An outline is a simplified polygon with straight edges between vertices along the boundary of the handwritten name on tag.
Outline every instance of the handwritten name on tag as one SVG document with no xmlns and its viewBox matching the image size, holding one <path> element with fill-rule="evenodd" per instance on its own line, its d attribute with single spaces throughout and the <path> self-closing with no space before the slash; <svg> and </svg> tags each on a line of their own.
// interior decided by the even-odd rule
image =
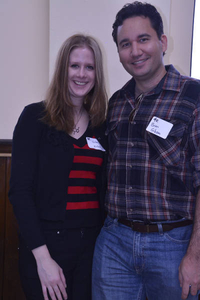
<svg viewBox="0 0 200 300">
<path fill-rule="evenodd" d="M 169 133 L 173 126 L 173 124 L 164 120 L 161 119 L 155 116 L 154 116 L 150 122 L 146 129 L 147 131 L 164 139 L 166 139 Z"/>
<path fill-rule="evenodd" d="M 105 151 L 105 150 L 96 138 L 94 138 L 86 137 L 86 140 L 89 148 L 98 150 Z"/>
</svg>

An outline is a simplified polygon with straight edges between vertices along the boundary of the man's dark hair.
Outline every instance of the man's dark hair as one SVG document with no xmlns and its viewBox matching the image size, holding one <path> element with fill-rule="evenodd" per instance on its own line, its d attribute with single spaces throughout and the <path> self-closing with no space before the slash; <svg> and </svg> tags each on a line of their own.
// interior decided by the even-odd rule
<svg viewBox="0 0 200 300">
<path fill-rule="evenodd" d="M 137 16 L 142 16 L 147 17 L 151 20 L 150 21 L 152 27 L 156 32 L 159 39 L 161 39 L 162 34 L 164 33 L 163 28 L 163 22 L 161 17 L 159 13 L 156 8 L 152 5 L 148 3 L 144 3 L 136 1 L 135 2 L 124 5 L 122 9 L 117 13 L 115 22 L 114 23 L 112 27 L 113 29 L 112 35 L 115 43 L 118 47 L 117 38 L 117 31 L 119 26 L 121 26 L 126 19 L 129 18 Z"/>
</svg>

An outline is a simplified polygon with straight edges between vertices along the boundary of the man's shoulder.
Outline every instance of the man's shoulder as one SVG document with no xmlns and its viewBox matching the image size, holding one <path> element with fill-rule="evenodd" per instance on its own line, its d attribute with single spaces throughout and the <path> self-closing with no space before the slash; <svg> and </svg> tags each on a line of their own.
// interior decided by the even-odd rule
<svg viewBox="0 0 200 300">
<path fill-rule="evenodd" d="M 180 82 L 180 85 L 186 84 L 190 85 L 190 84 L 194 86 L 195 85 L 199 87 L 200 85 L 200 80 L 192 77 L 181 74 L 179 72 L 173 65 L 167 65 L 165 67 L 169 76 L 168 76 L 167 80 L 172 80 L 174 84 L 174 82 Z"/>
<path fill-rule="evenodd" d="M 164 84 L 164 89 L 167 90 L 173 91 L 177 93 L 176 99 L 179 99 L 179 102 L 182 103 L 188 107 L 192 108 L 193 106 L 193 110 L 198 104 L 199 107 L 200 103 L 200 80 L 179 73 L 179 71 L 175 69 L 173 65 L 169 65 L 166 69 L 168 73 L 168 76 Z"/>
<path fill-rule="evenodd" d="M 185 98 L 188 99 L 193 100 L 195 103 L 199 103 L 200 95 L 200 80 L 198 80 L 198 79 L 183 75 L 181 75 L 181 81 L 182 91 L 184 95 Z"/>
<path fill-rule="evenodd" d="M 133 78 L 131 78 L 125 85 L 114 93 L 111 97 L 109 101 L 110 102 L 114 102 L 119 99 L 122 98 L 124 98 L 124 94 L 126 94 L 128 92 L 133 93 L 135 84 L 135 82 Z"/>
<path fill-rule="evenodd" d="M 200 80 L 189 76 L 181 75 L 181 77 L 182 81 L 187 82 L 189 84 L 195 85 L 199 87 L 200 87 Z"/>
</svg>

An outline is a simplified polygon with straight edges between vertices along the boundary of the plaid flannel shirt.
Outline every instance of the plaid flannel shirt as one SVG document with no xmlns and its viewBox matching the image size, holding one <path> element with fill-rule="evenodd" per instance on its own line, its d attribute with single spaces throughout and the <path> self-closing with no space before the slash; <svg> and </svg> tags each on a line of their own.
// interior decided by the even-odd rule
<svg viewBox="0 0 200 300">
<path fill-rule="evenodd" d="M 106 134 L 108 135 L 109 147 L 108 170 L 108 187 L 106 197 L 106 209 L 111 217 L 133 220 L 143 220 L 156 221 L 175 220 L 181 218 L 194 219 L 195 201 L 200 181 L 200 81 L 182 75 L 171 65 L 166 67 L 167 73 L 155 89 L 142 96 L 140 103 L 136 103 L 134 96 L 135 82 L 132 78 L 124 87 L 113 95 L 109 102 Z M 166 139 L 159 137 L 145 130 L 154 116 L 174 124 Z"/>
</svg>

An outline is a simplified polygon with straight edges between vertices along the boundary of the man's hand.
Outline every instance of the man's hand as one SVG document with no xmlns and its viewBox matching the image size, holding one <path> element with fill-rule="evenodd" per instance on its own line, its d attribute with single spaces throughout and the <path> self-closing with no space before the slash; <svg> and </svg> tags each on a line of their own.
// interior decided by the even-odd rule
<svg viewBox="0 0 200 300">
<path fill-rule="evenodd" d="M 200 257 L 196 256 L 196 255 L 191 253 L 187 253 L 182 260 L 182 261 L 179 268 L 179 277 L 180 285 L 182 288 L 182 298 L 183 300 L 187 299 L 189 293 L 191 293 L 193 296 L 197 294 L 197 292 L 200 288 Z"/>
<path fill-rule="evenodd" d="M 33 250 L 32 251 L 34 255 L 36 260 L 38 273 L 40 280 L 42 288 L 43 294 L 45 300 L 49 300 L 48 294 L 49 293 L 50 299 L 55 300 L 60 300 L 67 299 L 66 286 L 66 282 L 65 277 L 62 270 L 58 264 L 53 260 L 49 254 L 47 247 L 45 245 L 40 247 Z"/>
<path fill-rule="evenodd" d="M 190 241 L 187 251 L 186 255 L 183 258 L 181 263 L 179 267 L 179 277 L 180 285 L 182 288 L 182 298 L 183 300 L 187 299 L 189 292 L 194 296 L 200 288 L 200 187 L 196 198 L 195 216 L 192 235 Z"/>
</svg>

